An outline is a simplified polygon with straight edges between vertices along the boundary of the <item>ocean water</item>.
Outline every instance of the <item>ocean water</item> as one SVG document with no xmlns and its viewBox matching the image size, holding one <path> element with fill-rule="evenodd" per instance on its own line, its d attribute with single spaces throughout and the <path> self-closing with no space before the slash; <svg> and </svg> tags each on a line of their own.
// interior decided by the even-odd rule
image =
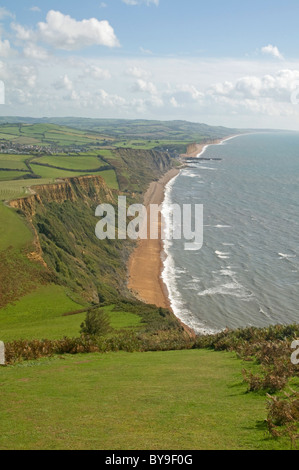
<svg viewBox="0 0 299 470">
<path fill-rule="evenodd" d="M 207 161 L 194 161 L 167 185 L 164 204 L 165 211 L 170 203 L 187 204 L 204 204 L 204 244 L 200 251 L 184 251 L 185 240 L 165 241 L 164 281 L 167 285 L 173 310 L 180 319 L 200 333 L 217 332 L 227 327 L 264 326 L 280 323 L 286 324 L 299 323 L 299 133 L 284 132 L 268 133 L 242 135 L 227 141 L 220 145 L 212 145 L 207 147 L 201 157 L 222 159 Z"/>
</svg>

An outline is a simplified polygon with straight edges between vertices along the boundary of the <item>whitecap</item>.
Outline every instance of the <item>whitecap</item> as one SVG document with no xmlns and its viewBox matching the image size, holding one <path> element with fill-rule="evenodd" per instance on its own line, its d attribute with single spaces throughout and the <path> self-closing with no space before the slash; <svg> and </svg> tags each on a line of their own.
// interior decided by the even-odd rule
<svg viewBox="0 0 299 470">
<path fill-rule="evenodd" d="M 278 254 L 280 257 L 280 259 L 287 259 L 287 260 L 289 259 L 296 258 L 296 255 L 288 254 L 278 253 Z"/>
<path fill-rule="evenodd" d="M 253 295 L 253 294 L 248 292 L 243 286 L 236 281 L 235 281 L 224 284 L 222 284 L 212 288 L 209 288 L 203 291 L 198 293 L 198 296 L 202 296 L 225 295 L 229 295 L 242 299 L 243 301 L 247 301 L 251 299 Z"/>
</svg>

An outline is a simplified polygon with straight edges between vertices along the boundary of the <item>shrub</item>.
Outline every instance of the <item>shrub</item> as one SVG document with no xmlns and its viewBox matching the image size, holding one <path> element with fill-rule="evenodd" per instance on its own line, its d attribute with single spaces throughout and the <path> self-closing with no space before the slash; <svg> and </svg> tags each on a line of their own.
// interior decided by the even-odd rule
<svg viewBox="0 0 299 470">
<path fill-rule="evenodd" d="M 286 436 L 290 439 L 292 447 L 295 447 L 299 437 L 298 431 L 299 413 L 299 393 L 291 389 L 291 393 L 287 393 L 285 392 L 283 396 L 279 397 L 268 395 L 268 404 L 267 402 L 268 411 L 267 424 L 269 432 L 275 438 Z"/>
<path fill-rule="evenodd" d="M 81 324 L 81 328 L 80 333 L 85 336 L 103 336 L 108 333 L 110 329 L 109 320 L 108 316 L 103 309 L 94 309 L 87 312 L 85 321 Z"/>
</svg>

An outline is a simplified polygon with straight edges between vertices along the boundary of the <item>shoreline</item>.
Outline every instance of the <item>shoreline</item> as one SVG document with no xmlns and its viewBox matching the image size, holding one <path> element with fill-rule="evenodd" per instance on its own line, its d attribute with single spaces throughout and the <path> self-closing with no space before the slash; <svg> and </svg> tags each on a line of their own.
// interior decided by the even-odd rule
<svg viewBox="0 0 299 470">
<path fill-rule="evenodd" d="M 164 261 L 167 255 L 164 250 L 164 243 L 162 239 L 152 240 L 148 238 L 147 240 L 139 240 L 136 247 L 130 257 L 128 265 L 128 288 L 136 298 L 148 304 L 156 305 L 158 307 L 165 308 L 171 311 L 175 315 L 171 306 L 168 289 L 162 277 L 164 266 Z M 164 200 L 166 187 L 168 183 L 180 173 L 181 169 L 171 169 L 157 181 L 152 182 L 145 193 L 144 202 L 149 215 L 149 205 L 154 204 L 161 205 Z M 188 147 L 187 153 L 181 155 L 181 158 L 195 158 L 202 154 L 209 145 L 217 145 L 221 144 L 225 141 L 238 136 L 236 135 L 222 139 L 218 139 L 202 144 L 194 144 Z M 191 337 L 195 337 L 196 333 L 192 328 L 185 324 L 176 316 L 175 316 L 186 332 Z"/>
<path fill-rule="evenodd" d="M 229 136 L 219 139 L 215 139 L 205 143 L 197 144 L 191 144 L 188 148 L 190 148 L 190 150 L 188 153 L 188 149 L 186 154 L 182 154 L 181 157 L 185 159 L 192 158 L 199 158 L 205 151 L 208 146 L 213 145 L 220 145 L 224 143 L 225 142 L 245 134 L 236 134 L 234 135 Z"/>
<path fill-rule="evenodd" d="M 161 275 L 163 268 L 163 261 L 162 257 L 164 252 L 163 242 L 160 238 L 156 240 L 146 239 L 148 240 L 139 240 L 137 245 L 129 259 L 129 274 L 128 287 L 135 296 L 146 303 L 154 305 L 163 308 L 171 309 L 170 301 L 167 287 L 162 280 Z M 179 174 L 180 169 L 171 169 L 157 181 L 151 183 L 144 197 L 144 203 L 149 215 L 149 206 L 152 204 L 162 204 L 164 200 L 164 195 L 166 186 L 173 178 Z"/>
</svg>

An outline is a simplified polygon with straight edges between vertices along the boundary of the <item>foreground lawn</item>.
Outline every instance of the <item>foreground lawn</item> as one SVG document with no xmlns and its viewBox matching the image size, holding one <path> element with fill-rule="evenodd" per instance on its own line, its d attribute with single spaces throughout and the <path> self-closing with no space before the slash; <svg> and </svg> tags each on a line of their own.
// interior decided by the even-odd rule
<svg viewBox="0 0 299 470">
<path fill-rule="evenodd" d="M 278 449 L 289 443 L 267 438 L 264 422 L 266 416 L 265 396 L 246 393 L 246 386 L 242 382 L 241 372 L 243 365 L 232 353 L 192 350 L 184 351 L 141 353 L 118 353 L 66 356 L 0 369 L 1 400 L 0 405 L 0 449 L 102 449 L 123 450 L 154 449 L 175 450 L 208 449 Z"/>
</svg>

